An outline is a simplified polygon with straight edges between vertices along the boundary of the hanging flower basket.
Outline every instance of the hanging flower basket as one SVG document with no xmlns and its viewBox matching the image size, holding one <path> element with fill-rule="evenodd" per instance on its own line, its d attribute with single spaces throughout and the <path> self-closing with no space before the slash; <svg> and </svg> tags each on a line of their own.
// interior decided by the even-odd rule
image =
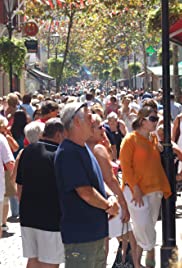
<svg viewBox="0 0 182 268">
<path fill-rule="evenodd" d="M 7 37 L 4 37 L 0 38 L 0 66 L 3 67 L 4 71 L 8 73 L 9 73 L 10 67 L 12 64 L 13 72 L 13 73 L 17 75 L 19 78 L 21 75 L 22 71 L 25 61 L 25 55 L 26 57 L 27 50 L 24 44 L 24 40 L 13 39 L 11 40 Z"/>
<path fill-rule="evenodd" d="M 158 8 L 149 13 L 148 20 L 147 18 L 148 24 L 148 28 L 149 32 L 153 32 L 156 31 L 156 32 L 160 31 L 162 26 L 161 27 L 162 18 L 161 11 L 161 7 L 158 7 Z M 180 19 L 181 17 L 182 19 L 182 4 L 178 4 L 180 3 L 172 5 L 169 8 L 169 24 L 170 26 Z"/>
</svg>

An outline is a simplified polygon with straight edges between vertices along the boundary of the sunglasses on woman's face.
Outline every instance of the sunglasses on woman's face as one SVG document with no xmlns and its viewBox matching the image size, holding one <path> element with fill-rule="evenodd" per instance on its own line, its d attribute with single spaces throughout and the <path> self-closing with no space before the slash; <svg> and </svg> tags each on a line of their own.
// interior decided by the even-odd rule
<svg viewBox="0 0 182 268">
<path fill-rule="evenodd" d="M 101 129 L 99 130 L 103 129 L 103 125 L 101 125 L 97 127 L 99 128 L 97 129 Z"/>
<path fill-rule="evenodd" d="M 152 122 L 158 122 L 159 118 L 158 116 L 149 116 L 147 117 L 143 118 Z"/>
</svg>

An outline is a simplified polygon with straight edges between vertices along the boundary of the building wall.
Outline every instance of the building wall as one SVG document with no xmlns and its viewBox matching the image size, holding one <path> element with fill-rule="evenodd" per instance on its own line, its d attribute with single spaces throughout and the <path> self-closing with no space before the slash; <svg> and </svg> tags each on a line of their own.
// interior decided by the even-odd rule
<svg viewBox="0 0 182 268">
<path fill-rule="evenodd" d="M 5 18 L 4 5 L 3 0 L 0 0 L 0 24 L 4 24 L 5 20 Z"/>
</svg>

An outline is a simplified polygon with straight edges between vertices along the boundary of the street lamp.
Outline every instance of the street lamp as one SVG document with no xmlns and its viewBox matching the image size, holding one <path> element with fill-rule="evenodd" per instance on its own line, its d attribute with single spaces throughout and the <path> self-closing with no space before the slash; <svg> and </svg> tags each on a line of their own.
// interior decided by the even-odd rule
<svg viewBox="0 0 182 268">
<path fill-rule="evenodd" d="M 9 40 L 11 40 L 12 36 L 12 31 L 13 33 L 14 27 L 12 21 L 12 16 L 14 8 L 15 2 L 17 0 L 4 0 L 4 6 L 5 6 L 8 18 L 8 21 L 7 25 Z M 11 50 L 9 54 L 10 59 L 9 74 L 9 82 L 10 92 L 14 91 L 13 90 L 12 83 L 13 78 L 13 74 L 11 58 Z"/>
<path fill-rule="evenodd" d="M 162 236 L 163 243 L 161 249 L 161 267 L 165 268 L 169 267 L 169 259 L 174 257 L 173 251 L 176 247 L 176 236 L 175 213 L 175 208 L 176 194 L 175 183 L 174 160 L 171 141 L 170 105 L 170 87 L 169 54 L 169 0 L 161 0 L 162 14 L 162 54 L 163 76 L 163 91 L 164 113 L 164 153 L 163 162 L 165 170 L 171 186 L 172 193 L 171 197 L 166 200 L 163 200 L 162 205 Z"/>
<path fill-rule="evenodd" d="M 60 37 L 58 33 L 57 32 L 53 34 L 52 34 L 51 38 L 55 47 L 55 52 L 56 66 L 57 66 L 58 51 L 58 48 L 57 47 L 60 41 Z M 56 73 L 56 92 L 59 92 L 59 81 Z"/>
<path fill-rule="evenodd" d="M 134 51 L 134 88 L 136 91 L 137 87 L 137 81 L 136 74 L 137 76 L 136 63 L 136 54 Z"/>
</svg>

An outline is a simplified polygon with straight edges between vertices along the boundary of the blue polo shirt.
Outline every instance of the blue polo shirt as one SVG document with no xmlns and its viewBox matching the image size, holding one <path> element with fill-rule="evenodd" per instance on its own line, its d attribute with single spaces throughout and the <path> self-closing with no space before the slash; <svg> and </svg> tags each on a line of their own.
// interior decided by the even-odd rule
<svg viewBox="0 0 182 268">
<path fill-rule="evenodd" d="M 56 177 L 59 195 L 59 199 L 62 215 L 60 224 L 62 237 L 64 244 L 89 242 L 98 240 L 108 236 L 108 221 L 106 212 L 102 209 L 97 208 L 90 205 L 80 198 L 75 189 L 81 186 L 90 186 L 95 188 L 102 196 L 106 197 L 102 174 L 97 161 L 93 154 L 87 145 L 83 146 L 78 145 L 67 139 L 66 138 L 58 148 L 55 159 L 55 165 Z"/>
</svg>

